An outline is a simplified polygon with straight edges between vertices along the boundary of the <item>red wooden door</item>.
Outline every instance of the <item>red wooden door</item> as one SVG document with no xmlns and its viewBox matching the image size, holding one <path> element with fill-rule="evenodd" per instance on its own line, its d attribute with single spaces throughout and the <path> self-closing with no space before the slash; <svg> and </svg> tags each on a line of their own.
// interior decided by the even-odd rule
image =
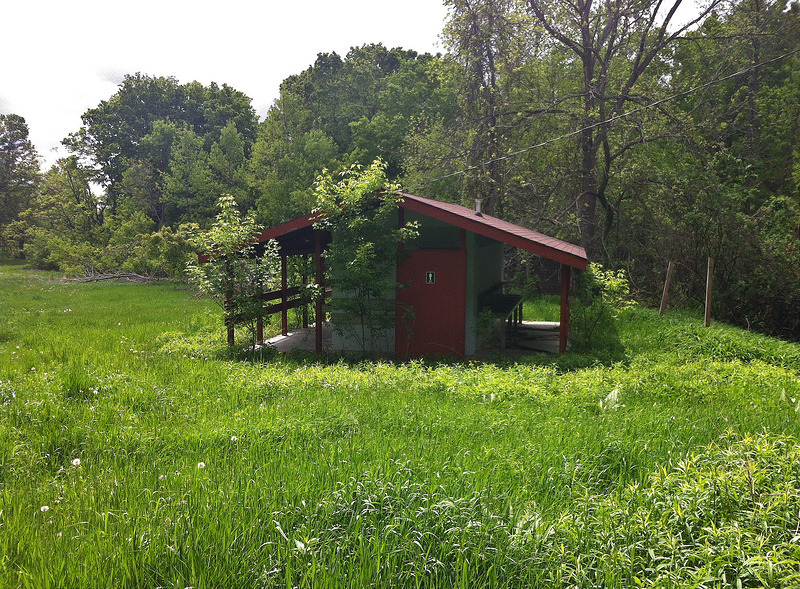
<svg viewBox="0 0 800 589">
<path fill-rule="evenodd" d="M 396 353 L 397 357 L 438 356 L 463 356 L 465 349 L 466 281 L 466 252 L 462 250 L 413 250 L 410 256 L 402 260 L 397 269 L 397 281 L 407 286 L 397 292 L 398 307 L 396 323 Z"/>
</svg>

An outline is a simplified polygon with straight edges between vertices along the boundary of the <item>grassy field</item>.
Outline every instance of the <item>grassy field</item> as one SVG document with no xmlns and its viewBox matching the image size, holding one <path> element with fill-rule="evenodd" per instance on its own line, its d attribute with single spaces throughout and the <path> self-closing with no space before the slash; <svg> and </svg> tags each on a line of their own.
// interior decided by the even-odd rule
<svg viewBox="0 0 800 589">
<path fill-rule="evenodd" d="M 625 312 L 617 323 L 623 354 L 540 355 L 477 363 L 372 362 L 226 352 L 217 308 L 174 285 L 73 284 L 5 262 L 0 268 L 0 587 L 195 587 L 747 587 L 800 585 L 800 451 L 797 444 L 800 391 L 800 347 L 716 324 L 705 330 L 699 317 L 639 309 Z"/>
</svg>

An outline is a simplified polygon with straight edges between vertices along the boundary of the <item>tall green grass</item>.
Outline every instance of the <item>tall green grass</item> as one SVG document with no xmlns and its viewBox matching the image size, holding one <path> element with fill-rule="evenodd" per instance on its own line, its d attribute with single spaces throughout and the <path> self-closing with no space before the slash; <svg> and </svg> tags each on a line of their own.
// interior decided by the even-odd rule
<svg viewBox="0 0 800 589">
<path fill-rule="evenodd" d="M 411 587 L 738 586 L 791 586 L 797 582 L 796 520 L 798 459 L 796 443 L 800 397 L 800 348 L 719 325 L 704 330 L 699 317 L 634 310 L 622 314 L 618 325 L 625 358 L 611 361 L 601 353 L 528 356 L 490 362 L 402 363 L 226 351 L 217 309 L 178 286 L 61 283 L 15 266 L 0 265 L 0 298 L 6 320 L 0 328 L 0 587 Z"/>
<path fill-rule="evenodd" d="M 523 308 L 523 319 L 526 321 L 545 321 L 556 322 L 560 321 L 560 295 L 540 295 L 528 298 L 524 301 Z"/>
</svg>

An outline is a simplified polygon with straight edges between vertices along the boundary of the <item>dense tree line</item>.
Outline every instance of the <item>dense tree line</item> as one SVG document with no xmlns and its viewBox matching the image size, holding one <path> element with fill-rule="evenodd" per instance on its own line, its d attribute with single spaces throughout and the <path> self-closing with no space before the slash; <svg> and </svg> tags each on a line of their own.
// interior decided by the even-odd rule
<svg viewBox="0 0 800 589">
<path fill-rule="evenodd" d="M 178 273 L 191 234 L 213 222 L 218 195 L 230 194 L 243 212 L 253 212 L 262 224 L 279 223 L 312 208 L 314 180 L 324 168 L 331 174 L 383 158 L 389 179 L 427 196 L 468 203 L 479 197 L 493 214 L 585 245 L 593 259 L 627 271 L 639 297 L 652 301 L 660 292 L 668 260 L 678 263 L 676 295 L 682 304 L 697 304 L 701 297 L 707 256 L 716 258 L 717 316 L 798 339 L 800 328 L 800 5 L 764 0 L 713 0 L 692 21 L 679 21 L 681 2 L 614 0 L 446 0 L 451 12 L 442 34 L 448 52 L 437 56 L 377 44 L 353 48 L 347 55 L 321 54 L 309 68 L 284 80 L 279 96 L 263 121 L 258 120 L 247 96 L 225 85 L 190 83 L 138 74 L 126 77 L 114 95 L 83 114 L 83 126 L 64 141 L 74 154 L 40 174 L 24 120 L 11 114 L 0 118 L 0 229 L 7 252 L 28 257 L 38 266 L 76 271 L 124 266 L 153 273 Z M 511 259 L 514 272 L 532 275 L 530 259 Z"/>
</svg>

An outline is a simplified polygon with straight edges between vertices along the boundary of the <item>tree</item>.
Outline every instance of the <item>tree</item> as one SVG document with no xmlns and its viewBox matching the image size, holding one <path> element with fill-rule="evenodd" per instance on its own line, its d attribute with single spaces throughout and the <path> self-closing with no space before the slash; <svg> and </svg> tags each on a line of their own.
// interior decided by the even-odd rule
<svg viewBox="0 0 800 589">
<path fill-rule="evenodd" d="M 444 35 L 452 57 L 460 67 L 458 76 L 461 116 L 468 129 L 463 163 L 467 170 L 461 200 L 482 199 L 486 213 L 503 215 L 504 176 L 503 163 L 499 158 L 507 152 L 506 141 L 513 125 L 514 109 L 510 102 L 513 87 L 519 83 L 520 67 L 530 54 L 527 19 L 517 0 L 448 0 L 450 12 Z"/>
<path fill-rule="evenodd" d="M 189 222 L 200 222 L 211 219 L 216 206 L 219 186 L 214 182 L 209 160 L 209 154 L 204 151 L 202 138 L 189 128 L 180 132 L 171 152 L 168 169 L 163 175 L 164 182 L 163 197 L 166 211 L 165 218 L 169 224 L 176 221 Z"/>
<path fill-rule="evenodd" d="M 352 135 L 350 124 L 365 117 L 370 119 L 382 110 L 382 91 L 384 84 L 408 62 L 416 60 L 419 56 L 416 52 L 397 48 L 389 50 L 379 43 L 352 48 L 344 59 L 336 53 L 320 53 L 311 67 L 297 75 L 291 76 L 281 84 L 281 96 L 293 95 L 299 98 L 312 115 L 308 122 L 332 137 L 343 153 L 350 152 Z"/>
<path fill-rule="evenodd" d="M 24 118 L 14 114 L 0 114 L 0 231 L 6 225 L 16 220 L 21 212 L 28 208 L 39 181 L 39 164 L 37 154 L 28 136 L 28 128 Z"/>
<path fill-rule="evenodd" d="M 316 129 L 288 138 L 275 128 L 273 119 L 267 119 L 262 127 L 248 164 L 248 182 L 257 199 L 258 220 L 266 224 L 277 224 L 308 213 L 315 205 L 313 190 L 314 179 L 325 168 L 339 168 L 339 152 L 333 140 L 321 130 Z"/>
<path fill-rule="evenodd" d="M 219 187 L 218 190 L 232 195 L 241 208 L 249 208 L 250 201 L 247 187 L 245 153 L 246 143 L 243 137 L 237 130 L 233 121 L 229 121 L 220 132 L 219 140 L 212 144 L 209 154 L 209 164 L 214 184 Z"/>
<path fill-rule="evenodd" d="M 75 156 L 59 159 L 44 177 L 40 188 L 31 204 L 31 208 L 21 214 L 20 218 L 25 224 L 25 238 L 24 253 L 33 266 L 38 268 L 61 270 L 71 273 L 90 273 L 103 266 L 102 251 L 108 239 L 108 232 L 103 226 L 105 215 L 102 199 L 92 191 L 91 172 L 82 167 Z"/>
<path fill-rule="evenodd" d="M 791 170 L 793 163 L 793 153 L 800 130 L 800 87 L 794 77 L 800 64 L 800 57 L 796 54 L 773 63 L 763 64 L 800 48 L 800 3 L 792 3 L 786 11 L 783 3 L 758 0 L 744 0 L 731 6 L 729 10 L 712 16 L 680 45 L 675 53 L 676 66 L 673 81 L 677 92 L 707 80 L 709 70 L 720 77 L 750 68 L 745 72 L 705 89 L 702 94 L 685 98 L 681 105 L 692 125 L 692 137 L 698 148 L 708 152 L 724 149 L 741 161 L 743 167 L 749 170 L 751 187 L 762 197 L 747 203 L 751 210 L 757 208 L 769 193 L 786 193 L 792 190 Z"/>
<path fill-rule="evenodd" d="M 627 136 L 613 135 L 612 131 L 618 124 L 611 122 L 634 105 L 641 105 L 647 98 L 646 88 L 636 86 L 658 60 L 665 57 L 664 50 L 689 29 L 708 15 L 720 0 L 714 0 L 691 21 L 675 28 L 671 28 L 683 0 L 672 0 L 666 4 L 659 0 L 598 0 L 527 0 L 532 14 L 549 37 L 548 47 L 554 50 L 565 51 L 573 55 L 579 67 L 575 74 L 581 80 L 571 101 L 577 100 L 580 107 L 578 145 L 580 154 L 578 195 L 576 199 L 581 241 L 592 257 L 597 251 L 598 202 L 606 215 L 606 234 L 612 224 L 615 211 L 606 193 L 615 161 L 633 147 L 649 140 L 645 132 L 634 132 Z"/>
<path fill-rule="evenodd" d="M 218 198 L 217 205 L 219 209 L 215 222 L 209 230 L 201 233 L 195 241 L 196 248 L 208 258 L 205 263 L 189 263 L 186 268 L 190 278 L 204 294 L 210 295 L 223 310 L 225 325 L 231 328 L 236 325 L 243 325 L 249 328 L 255 342 L 255 324 L 262 311 L 261 295 L 275 279 L 279 262 L 276 243 L 272 242 L 265 243 L 263 252 L 256 255 L 255 246 L 255 236 L 259 229 L 252 214 L 242 217 L 234 198 L 228 194 Z M 229 345 L 235 344 L 229 337 Z"/>
<path fill-rule="evenodd" d="M 287 221 L 292 215 L 306 213 L 309 202 L 313 205 L 313 181 L 323 168 L 335 172 L 356 163 L 368 167 L 377 157 L 385 161 L 387 176 L 392 180 L 405 173 L 402 145 L 417 116 L 435 102 L 438 83 L 431 66 L 438 58 L 398 48 L 388 49 L 378 44 L 352 48 L 344 58 L 335 53 L 320 54 L 313 65 L 299 74 L 289 77 L 282 83 L 280 96 L 261 125 L 248 172 L 249 182 L 258 201 L 259 218 L 267 222 Z"/>
<path fill-rule="evenodd" d="M 106 189 L 106 207 L 114 214 L 120 201 L 130 194 L 125 190 L 124 175 L 130 166 L 146 162 L 160 174 L 165 174 L 176 143 L 184 131 L 192 131 L 200 140 L 200 149 L 208 155 L 213 145 L 219 143 L 227 126 L 231 123 L 241 137 L 243 153 L 248 157 L 256 134 L 257 120 L 250 98 L 226 85 L 220 86 L 213 83 L 206 88 L 197 82 L 182 85 L 172 77 L 153 77 L 138 74 L 126 76 L 116 93 L 82 115 L 83 127 L 63 141 L 72 151 L 94 167 L 95 179 Z M 155 214 L 154 220 L 160 222 L 157 205 L 147 214 Z M 156 189 L 161 187 L 156 174 Z"/>
<path fill-rule="evenodd" d="M 322 216 L 315 226 L 330 231 L 332 240 L 326 259 L 329 280 L 336 294 L 332 302 L 335 328 L 344 336 L 353 338 L 363 353 L 380 349 L 383 339 L 383 330 L 393 328 L 395 319 L 395 308 L 390 298 L 397 288 L 394 269 L 401 253 L 397 245 L 416 236 L 416 226 L 410 222 L 398 228 L 397 212 L 400 199 L 399 186 L 388 181 L 385 171 L 386 164 L 377 159 L 366 169 L 357 164 L 341 174 L 338 181 L 325 170 L 318 178 L 315 187 L 317 206 L 314 212 Z"/>
</svg>

